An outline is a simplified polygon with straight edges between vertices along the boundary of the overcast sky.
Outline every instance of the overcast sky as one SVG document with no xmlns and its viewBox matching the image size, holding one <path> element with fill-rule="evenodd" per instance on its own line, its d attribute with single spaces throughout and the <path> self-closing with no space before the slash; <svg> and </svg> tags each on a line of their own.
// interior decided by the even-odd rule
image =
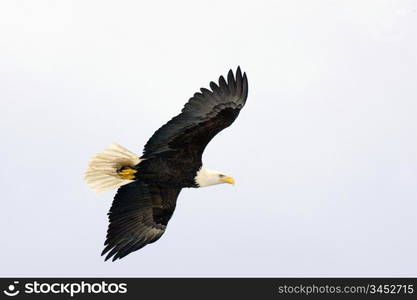
<svg viewBox="0 0 417 300">
<path fill-rule="evenodd" d="M 417 276 L 417 1 L 144 1 L 98 1 L 2 1 L 0 5 L 0 131 L 1 135 L 0 276 L 403 276 Z M 222 185 L 201 189 L 185 189 L 180 195 L 175 213 L 164 236 L 157 242 L 115 263 L 104 263 L 100 256 L 107 228 L 107 213 L 115 192 L 97 195 L 83 182 L 82 174 L 90 157 L 115 141 L 140 154 L 144 144 L 156 129 L 180 111 L 184 103 L 199 89 L 238 65 L 248 73 L 250 91 L 247 104 L 234 124 L 216 137 L 208 146 L 203 157 L 205 166 L 235 176 L 236 186 Z"/>
</svg>

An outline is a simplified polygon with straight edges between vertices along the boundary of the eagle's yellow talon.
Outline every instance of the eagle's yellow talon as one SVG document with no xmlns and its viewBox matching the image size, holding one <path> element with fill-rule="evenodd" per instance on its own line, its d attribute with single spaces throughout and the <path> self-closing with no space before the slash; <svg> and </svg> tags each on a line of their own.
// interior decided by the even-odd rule
<svg viewBox="0 0 417 300">
<path fill-rule="evenodd" d="M 119 177 L 123 179 L 127 179 L 130 180 L 135 179 L 135 178 L 134 174 L 138 171 L 129 167 L 126 167 L 117 172 Z"/>
</svg>

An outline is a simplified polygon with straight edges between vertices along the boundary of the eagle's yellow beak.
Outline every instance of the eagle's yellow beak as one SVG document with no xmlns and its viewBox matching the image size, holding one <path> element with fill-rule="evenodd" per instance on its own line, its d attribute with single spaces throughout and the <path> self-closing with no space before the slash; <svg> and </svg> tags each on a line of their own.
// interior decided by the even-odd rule
<svg viewBox="0 0 417 300">
<path fill-rule="evenodd" d="M 225 177 L 224 178 L 223 176 L 222 181 L 229 184 L 235 184 L 235 181 L 233 177 L 227 176 Z"/>
</svg>

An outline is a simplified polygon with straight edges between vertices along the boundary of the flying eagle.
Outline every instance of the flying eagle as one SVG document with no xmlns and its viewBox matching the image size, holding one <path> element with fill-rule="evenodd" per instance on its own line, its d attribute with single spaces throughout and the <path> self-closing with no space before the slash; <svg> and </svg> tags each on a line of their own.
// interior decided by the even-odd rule
<svg viewBox="0 0 417 300">
<path fill-rule="evenodd" d="M 202 165 L 202 155 L 205 148 L 212 138 L 219 132 L 232 124 L 239 114 L 246 101 L 248 93 L 248 85 L 246 73 L 242 74 L 239 66 L 235 74 L 230 70 L 226 79 L 221 75 L 217 84 L 210 81 L 210 89 L 202 88 L 187 102 L 180 113 L 156 131 L 146 144 L 141 157 L 119 145 L 113 144 L 107 149 L 92 157 L 85 172 L 85 181 L 98 193 L 119 187 L 108 215 L 109 223 L 105 245 L 102 255 L 107 254 L 105 261 L 112 257 L 113 261 L 123 258 L 130 253 L 158 240 L 163 234 L 176 206 L 178 196 L 182 188 L 198 188 L 223 183 L 233 184 L 235 179 L 222 173 L 208 169 Z"/>
</svg>

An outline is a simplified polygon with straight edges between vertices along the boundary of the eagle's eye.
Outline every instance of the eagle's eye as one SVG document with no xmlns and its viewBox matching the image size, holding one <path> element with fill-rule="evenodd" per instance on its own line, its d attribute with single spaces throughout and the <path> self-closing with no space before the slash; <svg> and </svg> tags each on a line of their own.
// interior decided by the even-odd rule
<svg viewBox="0 0 417 300">
<path fill-rule="evenodd" d="M 220 179 L 221 178 L 224 178 L 226 176 L 222 174 L 219 174 Z"/>
</svg>

